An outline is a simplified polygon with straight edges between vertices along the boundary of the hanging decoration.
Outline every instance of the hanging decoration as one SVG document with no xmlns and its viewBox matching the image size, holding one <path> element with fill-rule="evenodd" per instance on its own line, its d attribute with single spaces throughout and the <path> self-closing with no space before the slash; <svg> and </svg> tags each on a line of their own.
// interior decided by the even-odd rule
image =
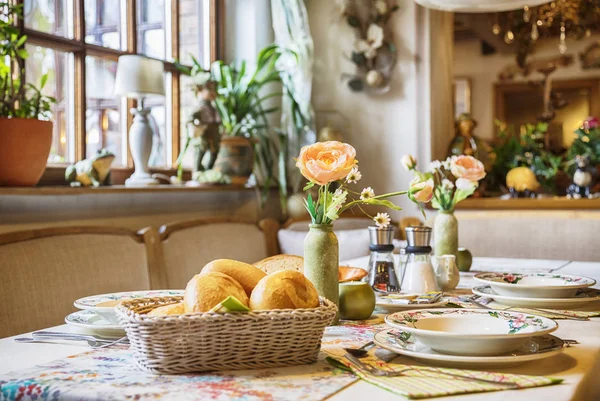
<svg viewBox="0 0 600 401">
<path fill-rule="evenodd" d="M 342 16 L 349 26 L 354 29 L 356 36 L 354 47 L 349 58 L 356 68 L 356 72 L 352 74 L 343 74 L 342 78 L 347 80 L 348 87 L 355 92 L 365 92 L 371 94 L 380 94 L 389 91 L 391 78 L 397 59 L 397 49 L 392 40 L 388 23 L 391 17 L 399 8 L 395 0 L 376 0 L 372 1 L 350 0 L 342 0 L 339 5 Z"/>
<path fill-rule="evenodd" d="M 517 64 L 523 69 L 527 63 L 527 57 L 533 52 L 535 45 L 540 38 L 558 37 L 557 49 L 560 54 L 564 55 L 568 49 L 566 40 L 568 36 L 578 39 L 590 37 L 593 32 L 600 31 L 600 5 L 598 0 L 556 0 L 536 7 L 524 6 L 521 10 L 495 14 L 491 30 L 496 35 L 502 37 L 507 44 L 515 43 L 517 55 Z"/>
</svg>

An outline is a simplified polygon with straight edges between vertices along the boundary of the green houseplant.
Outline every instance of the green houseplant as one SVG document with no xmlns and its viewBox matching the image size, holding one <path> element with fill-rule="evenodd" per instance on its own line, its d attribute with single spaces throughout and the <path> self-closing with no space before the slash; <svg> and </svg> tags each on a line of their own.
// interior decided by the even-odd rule
<svg viewBox="0 0 600 401">
<path fill-rule="evenodd" d="M 4 62 L 0 64 L 0 87 L 2 91 L 0 103 L 0 185 L 21 186 L 36 185 L 44 171 L 51 146 L 52 136 L 52 124 L 49 120 L 51 116 L 50 106 L 57 101 L 53 98 L 46 96 L 41 92 L 48 79 L 47 75 L 42 76 L 39 88 L 25 81 L 24 63 L 28 55 L 24 47 L 27 37 L 21 34 L 15 23 L 17 17 L 22 17 L 23 5 L 0 0 L 0 59 L 11 61 L 8 65 Z"/>
</svg>

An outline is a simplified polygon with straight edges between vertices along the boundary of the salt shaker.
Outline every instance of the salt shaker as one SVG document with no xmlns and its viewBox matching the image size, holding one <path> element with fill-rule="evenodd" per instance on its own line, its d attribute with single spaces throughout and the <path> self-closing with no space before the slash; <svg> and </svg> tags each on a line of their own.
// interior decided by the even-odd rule
<svg viewBox="0 0 600 401">
<path fill-rule="evenodd" d="M 396 274 L 393 252 L 394 246 L 392 242 L 394 234 L 394 227 L 389 227 L 380 228 L 373 226 L 369 226 L 370 244 L 370 250 L 369 271 L 368 282 L 375 291 L 387 293 L 400 291 L 400 284 Z"/>
<path fill-rule="evenodd" d="M 402 292 L 419 294 L 429 292 L 439 291 L 439 289 L 430 256 L 432 249 L 430 245 L 431 233 L 432 231 L 430 227 L 418 226 L 420 227 L 406 227 L 406 233 L 408 245 L 405 249 L 407 256 L 401 279 L 401 286 Z"/>
</svg>

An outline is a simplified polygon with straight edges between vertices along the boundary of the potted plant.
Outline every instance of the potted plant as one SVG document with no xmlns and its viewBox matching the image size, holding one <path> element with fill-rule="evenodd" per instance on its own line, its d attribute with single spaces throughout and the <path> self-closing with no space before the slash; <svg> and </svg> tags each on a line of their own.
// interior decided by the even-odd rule
<svg viewBox="0 0 600 401">
<path fill-rule="evenodd" d="M 52 122 L 48 121 L 51 115 L 50 108 L 56 100 L 40 93 L 48 79 L 47 75 L 42 76 L 39 88 L 25 81 L 24 63 L 28 55 L 24 47 L 27 37 L 21 34 L 15 23 L 15 18 L 22 17 L 23 5 L 0 0 L 0 60 L 11 60 L 15 68 L 4 63 L 0 63 L 0 86 L 2 93 L 0 103 L 0 185 L 11 186 L 31 186 L 37 184 L 45 169 L 52 142 Z"/>
</svg>

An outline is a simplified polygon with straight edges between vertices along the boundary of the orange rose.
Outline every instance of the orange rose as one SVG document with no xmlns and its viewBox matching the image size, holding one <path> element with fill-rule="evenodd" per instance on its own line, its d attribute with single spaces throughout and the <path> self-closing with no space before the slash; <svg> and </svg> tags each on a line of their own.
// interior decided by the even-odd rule
<svg viewBox="0 0 600 401">
<path fill-rule="evenodd" d="M 485 169 L 483 163 L 471 156 L 461 155 L 452 159 L 450 168 L 453 175 L 457 178 L 464 178 L 469 180 L 473 182 L 476 182 L 482 179 L 486 176 Z"/>
<path fill-rule="evenodd" d="M 415 177 L 410 184 L 410 191 L 413 195 L 416 201 L 420 202 L 425 203 L 429 202 L 433 197 L 434 183 L 432 179 L 429 179 L 425 181 L 421 181 L 419 177 Z"/>
<path fill-rule="evenodd" d="M 315 184 L 324 185 L 345 178 L 350 172 L 356 164 L 355 156 L 356 152 L 352 146 L 338 141 L 329 141 L 327 142 L 319 142 L 312 145 L 302 147 L 300 154 L 296 161 L 296 165 L 304 177 Z"/>
</svg>

